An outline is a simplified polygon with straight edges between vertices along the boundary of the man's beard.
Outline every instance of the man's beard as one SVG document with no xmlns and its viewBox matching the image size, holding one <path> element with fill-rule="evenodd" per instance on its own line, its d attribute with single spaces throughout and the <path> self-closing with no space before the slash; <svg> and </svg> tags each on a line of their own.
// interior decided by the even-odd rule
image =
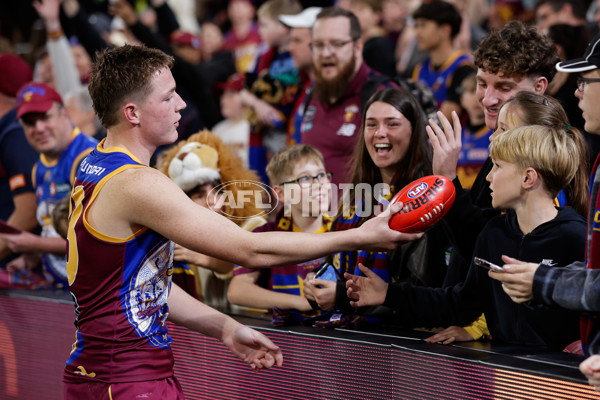
<svg viewBox="0 0 600 400">
<path fill-rule="evenodd" d="M 320 67 L 315 68 L 315 76 L 314 93 L 322 103 L 331 104 L 335 103 L 338 100 L 345 94 L 348 89 L 350 82 L 353 77 L 356 64 L 356 60 L 353 56 L 350 61 L 340 69 L 338 76 L 330 80 L 325 80 L 322 75 Z"/>
</svg>

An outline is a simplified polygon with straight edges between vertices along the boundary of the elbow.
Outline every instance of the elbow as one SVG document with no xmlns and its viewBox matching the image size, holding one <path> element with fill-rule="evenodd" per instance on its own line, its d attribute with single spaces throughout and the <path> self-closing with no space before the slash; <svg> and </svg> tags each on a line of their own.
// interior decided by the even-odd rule
<svg viewBox="0 0 600 400">
<path fill-rule="evenodd" d="M 273 267 L 277 265 L 272 257 L 269 256 L 269 255 L 254 251 L 250 253 L 250 254 L 245 261 L 244 266 L 248 268 L 255 269 L 268 268 Z"/>
</svg>

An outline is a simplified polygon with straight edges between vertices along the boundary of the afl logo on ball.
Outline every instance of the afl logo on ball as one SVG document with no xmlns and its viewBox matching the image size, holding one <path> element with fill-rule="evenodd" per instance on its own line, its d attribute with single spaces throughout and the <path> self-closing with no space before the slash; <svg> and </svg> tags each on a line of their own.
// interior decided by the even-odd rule
<svg viewBox="0 0 600 400">
<path fill-rule="evenodd" d="M 421 182 L 416 185 L 410 188 L 407 193 L 408 197 L 412 199 L 418 198 L 421 195 L 428 189 L 428 184 L 424 182 Z"/>
</svg>

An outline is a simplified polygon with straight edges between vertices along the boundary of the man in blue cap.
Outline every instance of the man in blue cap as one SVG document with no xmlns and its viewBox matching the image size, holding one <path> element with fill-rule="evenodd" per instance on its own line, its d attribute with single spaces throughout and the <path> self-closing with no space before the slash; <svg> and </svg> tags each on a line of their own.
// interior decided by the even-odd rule
<svg viewBox="0 0 600 400">
<path fill-rule="evenodd" d="M 83 158 L 96 146 L 97 141 L 89 137 L 73 124 L 64 106 L 62 98 L 54 88 L 42 83 L 31 82 L 23 86 L 17 94 L 16 117 L 22 125 L 25 136 L 31 147 L 39 153 L 39 159 L 35 165 L 32 176 L 37 202 L 37 218 L 42 231 L 39 236 L 25 231 L 17 234 L 0 234 L 11 251 L 22 253 L 22 256 L 14 260 L 7 266 L 9 270 L 8 279 L 0 277 L 0 284 L 8 282 L 8 288 L 22 288 L 34 289 L 41 286 L 67 287 L 66 256 L 66 240 L 58 234 L 52 222 L 53 210 L 62 199 L 70 194 L 76 171 Z M 31 278 L 30 271 L 38 267 L 41 262 L 45 279 L 41 280 Z"/>
</svg>

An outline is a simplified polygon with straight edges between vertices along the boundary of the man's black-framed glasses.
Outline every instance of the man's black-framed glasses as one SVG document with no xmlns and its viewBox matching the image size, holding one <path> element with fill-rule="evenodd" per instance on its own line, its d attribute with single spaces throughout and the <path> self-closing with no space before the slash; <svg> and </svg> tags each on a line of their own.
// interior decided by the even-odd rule
<svg viewBox="0 0 600 400">
<path fill-rule="evenodd" d="M 583 93 L 585 88 L 586 84 L 598 82 L 600 82 L 600 78 L 585 78 L 581 76 L 577 78 L 577 89 L 581 92 Z"/>
<path fill-rule="evenodd" d="M 295 183 L 302 187 L 310 187 L 316 179 L 319 184 L 323 184 L 330 183 L 333 175 L 331 172 L 321 172 L 315 176 L 311 176 L 307 175 L 281 183 L 280 185 Z"/>
<path fill-rule="evenodd" d="M 329 51 L 334 53 L 340 50 L 345 46 L 350 43 L 356 41 L 352 38 L 344 41 L 336 40 L 328 43 L 324 42 L 318 41 L 313 42 L 309 45 L 312 51 L 316 52 L 321 53 L 325 50 L 326 47 Z"/>
</svg>

